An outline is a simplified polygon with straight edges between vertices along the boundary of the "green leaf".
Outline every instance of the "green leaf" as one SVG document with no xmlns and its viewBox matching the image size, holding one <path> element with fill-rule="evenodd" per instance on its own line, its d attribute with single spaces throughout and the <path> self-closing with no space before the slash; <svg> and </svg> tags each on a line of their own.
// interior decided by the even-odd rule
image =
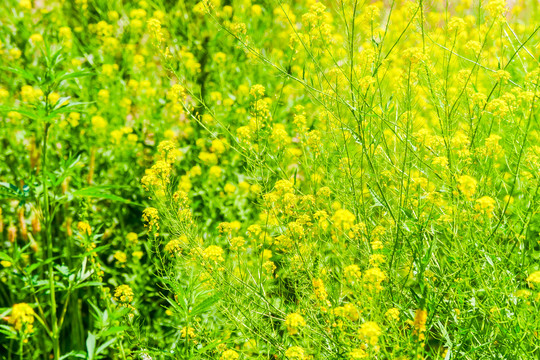
<svg viewBox="0 0 540 360">
<path fill-rule="evenodd" d="M 126 326 L 114 326 L 104 331 L 101 334 L 102 337 L 106 337 L 112 335 L 122 332 L 130 328 Z"/>
<path fill-rule="evenodd" d="M 78 358 L 85 359 L 86 357 L 86 356 L 85 352 L 81 351 L 72 351 L 66 354 L 65 354 L 59 358 L 60 360 L 74 358 Z"/>
<path fill-rule="evenodd" d="M 24 193 L 16 186 L 10 183 L 4 182 L 0 182 L 0 195 L 5 194 L 4 196 L 8 196 L 6 195 L 8 194 L 17 198 L 19 198 L 24 197 Z"/>
<path fill-rule="evenodd" d="M 89 360 L 93 360 L 95 353 L 96 340 L 96 336 L 90 332 L 89 331 L 88 336 L 86 341 L 87 355 L 87 359 Z"/>
<path fill-rule="evenodd" d="M 34 75 L 29 72 L 24 70 L 20 68 L 8 67 L 2 66 L 0 69 L 3 70 L 11 72 L 20 76 L 28 80 L 35 82 L 37 82 L 37 80 Z"/>
<path fill-rule="evenodd" d="M 95 102 L 70 102 L 61 106 L 54 109 L 50 114 L 50 116 L 54 117 L 54 115 L 69 112 L 74 111 L 74 107 L 78 107 L 88 105 L 93 103 Z"/>
<path fill-rule="evenodd" d="M 15 262 L 14 261 L 14 259 L 8 255 L 8 254 L 4 252 L 0 252 L 0 260 L 12 262 L 11 263 Z"/>
<path fill-rule="evenodd" d="M 73 289 L 84 288 L 84 287 L 99 286 L 103 285 L 103 283 L 102 282 L 94 281 L 90 281 L 88 282 L 84 282 L 74 286 Z"/>
<path fill-rule="evenodd" d="M 25 271 L 30 274 L 35 270 L 40 267 L 48 264 L 54 261 L 60 257 L 51 257 L 53 258 L 49 258 L 43 261 L 39 261 L 34 263 L 30 265 L 25 268 Z"/>
<path fill-rule="evenodd" d="M 33 120 L 39 121 L 42 117 L 38 113 L 18 108 L 0 106 L 0 112 L 4 112 L 6 113 L 12 111 L 17 112 Z"/>
<path fill-rule="evenodd" d="M 109 193 L 108 190 L 113 187 L 107 186 L 92 186 L 90 187 L 84 188 L 76 191 L 71 194 L 75 197 L 87 197 L 96 198 L 114 201 L 133 204 L 140 205 L 116 195 Z"/>
<path fill-rule="evenodd" d="M 59 272 L 66 277 L 70 276 L 69 275 L 69 268 L 67 266 L 63 265 L 59 265 L 55 266 L 55 268 Z"/>
<path fill-rule="evenodd" d="M 80 71 L 78 71 L 64 74 L 58 77 L 56 80 L 59 83 L 63 82 L 63 81 L 71 79 L 84 77 L 93 75 L 94 73 L 90 71 L 82 70 Z"/>
<path fill-rule="evenodd" d="M 112 338 L 103 344 L 96 350 L 95 355 L 99 355 L 100 354 L 105 350 L 111 345 L 115 342 L 116 342 L 117 338 Z M 123 327 L 126 329 L 127 329 L 127 327 Z"/>
<path fill-rule="evenodd" d="M 63 97 L 59 98 L 57 102 L 54 105 L 54 110 L 58 109 L 69 104 L 69 99 L 72 97 L 66 96 L 68 97 Z"/>
<path fill-rule="evenodd" d="M 190 316 L 196 316 L 204 313 L 208 310 L 218 301 L 219 301 L 220 297 L 218 294 L 216 294 L 205 299 L 200 303 L 195 306 L 190 312 Z"/>
<path fill-rule="evenodd" d="M 205 346 L 199 349 L 198 348 L 198 353 L 203 354 L 201 353 L 207 352 L 207 351 L 212 349 L 217 348 L 218 345 L 222 344 L 222 341 L 220 340 L 215 340 L 209 343 Z"/>
</svg>

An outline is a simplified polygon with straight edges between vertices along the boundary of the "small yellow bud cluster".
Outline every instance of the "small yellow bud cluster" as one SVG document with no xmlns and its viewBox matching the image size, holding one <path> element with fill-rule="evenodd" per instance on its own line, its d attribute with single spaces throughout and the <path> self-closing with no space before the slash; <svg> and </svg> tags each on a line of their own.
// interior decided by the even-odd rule
<svg viewBox="0 0 540 360">
<path fill-rule="evenodd" d="M 16 331 L 22 331 L 25 333 L 33 333 L 33 328 L 34 316 L 35 314 L 31 306 L 26 303 L 21 303 L 13 305 L 11 315 L 8 320 L 8 323 L 12 325 Z"/>
<path fill-rule="evenodd" d="M 120 285 L 115 289 L 114 298 L 120 305 L 125 306 L 131 306 L 129 305 L 133 300 L 134 296 L 134 292 L 133 291 L 129 285 Z"/>
<path fill-rule="evenodd" d="M 298 334 L 300 329 L 306 326 L 306 323 L 304 319 L 300 314 L 296 313 L 292 313 L 288 315 L 287 316 L 285 320 L 285 325 L 289 334 L 290 335 L 294 335 Z"/>
</svg>

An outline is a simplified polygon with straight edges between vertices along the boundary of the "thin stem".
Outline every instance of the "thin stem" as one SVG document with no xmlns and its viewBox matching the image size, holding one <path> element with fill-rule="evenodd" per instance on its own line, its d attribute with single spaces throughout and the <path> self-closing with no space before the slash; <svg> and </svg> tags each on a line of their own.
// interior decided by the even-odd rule
<svg viewBox="0 0 540 360">
<path fill-rule="evenodd" d="M 50 214 L 50 210 L 47 175 L 47 143 L 49 130 L 51 123 L 46 122 L 44 126 L 42 154 L 42 178 L 44 198 L 43 214 L 45 225 L 44 229 L 46 242 L 47 254 L 48 259 L 52 259 L 53 255 L 53 245 L 51 229 L 52 221 Z M 59 359 L 60 353 L 58 331 L 58 326 L 56 310 L 56 301 L 54 275 L 54 266 L 51 260 L 48 265 L 51 313 L 52 339 L 53 345 L 54 359 Z"/>
</svg>

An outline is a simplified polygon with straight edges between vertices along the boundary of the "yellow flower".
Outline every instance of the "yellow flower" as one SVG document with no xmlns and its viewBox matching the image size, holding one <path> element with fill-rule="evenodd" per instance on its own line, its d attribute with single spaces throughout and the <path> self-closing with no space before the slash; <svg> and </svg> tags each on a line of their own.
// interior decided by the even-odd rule
<svg viewBox="0 0 540 360">
<path fill-rule="evenodd" d="M 36 34 L 32 34 L 29 39 L 34 44 L 40 43 L 43 42 L 43 38 L 41 34 L 34 33 Z"/>
<path fill-rule="evenodd" d="M 118 64 L 103 64 L 101 73 L 104 77 L 111 78 L 112 78 L 119 69 L 119 68 Z"/>
<path fill-rule="evenodd" d="M 115 290 L 114 297 L 116 301 L 123 305 L 129 304 L 133 299 L 134 295 L 133 291 L 129 285 L 119 285 Z"/>
<path fill-rule="evenodd" d="M 346 231 L 351 229 L 351 228 L 354 224 L 356 218 L 355 217 L 353 213 L 347 210 L 343 209 L 338 209 L 332 217 L 332 221 L 333 221 L 335 227 L 343 231 Z"/>
<path fill-rule="evenodd" d="M 90 225 L 86 222 L 81 222 L 83 221 L 79 222 L 78 221 L 77 227 L 78 231 L 83 234 L 90 235 L 92 234 L 92 231 Z"/>
<path fill-rule="evenodd" d="M 492 156 L 496 158 L 503 152 L 503 149 L 501 145 L 499 145 L 499 142 L 502 138 L 498 135 L 493 134 L 486 138 L 485 141 L 485 147 L 486 155 L 488 156 Z"/>
<path fill-rule="evenodd" d="M 344 273 L 346 278 L 350 281 L 352 281 L 361 277 L 361 273 L 360 269 L 358 265 L 353 264 L 344 268 Z"/>
<path fill-rule="evenodd" d="M 399 313 L 400 315 L 399 309 L 395 308 L 390 308 L 385 314 L 386 318 L 391 321 L 395 321 L 399 320 Z"/>
<path fill-rule="evenodd" d="M 146 223 L 145 226 L 149 228 L 147 229 L 151 232 L 154 228 L 156 231 L 159 230 L 159 222 L 158 224 L 159 217 L 159 213 L 157 209 L 152 207 L 148 207 L 143 211 L 143 215 L 142 217 L 144 222 Z"/>
<path fill-rule="evenodd" d="M 221 64 L 225 63 L 226 59 L 227 59 L 227 55 L 225 53 L 221 52 L 218 52 L 214 54 L 213 59 L 216 63 Z"/>
<path fill-rule="evenodd" d="M 92 127 L 98 130 L 106 128 L 108 126 L 108 122 L 101 116 L 93 116 L 91 119 L 91 121 Z"/>
<path fill-rule="evenodd" d="M 365 350 L 364 350 L 360 348 L 354 348 L 349 354 L 349 358 L 352 360 L 367 358 L 368 356 L 368 355 Z"/>
<path fill-rule="evenodd" d="M 225 351 L 222 354 L 220 359 L 223 360 L 234 360 L 239 359 L 239 355 L 236 351 L 229 349 Z"/>
<path fill-rule="evenodd" d="M 121 251 L 116 251 L 113 257 L 117 260 L 118 263 L 122 264 L 127 262 L 127 257 L 126 253 L 125 253 Z"/>
<path fill-rule="evenodd" d="M 277 268 L 274 262 L 270 261 L 265 261 L 262 266 L 265 271 L 270 274 L 273 274 Z"/>
<path fill-rule="evenodd" d="M 209 260 L 216 262 L 222 262 L 224 261 L 223 254 L 224 252 L 222 248 L 218 246 L 214 245 L 210 245 L 204 250 L 202 255 L 204 259 Z"/>
<path fill-rule="evenodd" d="M 224 190 L 227 194 L 231 194 L 235 192 L 236 190 L 236 186 L 230 183 L 227 183 L 224 188 Z"/>
<path fill-rule="evenodd" d="M 185 100 L 186 96 L 186 90 L 182 85 L 178 84 L 174 84 L 171 88 L 167 95 L 167 98 L 173 102 L 182 102 Z"/>
<path fill-rule="evenodd" d="M 315 295 L 317 299 L 322 300 L 326 300 L 327 298 L 327 293 L 322 279 L 313 279 L 312 283 Z"/>
<path fill-rule="evenodd" d="M 490 0 L 485 7 L 485 8 L 491 17 L 498 20 L 504 20 L 505 14 L 507 10 L 506 4 L 506 0 Z"/>
<path fill-rule="evenodd" d="M 34 316 L 35 314 L 32 308 L 26 303 L 13 304 L 11 315 L 8 320 L 8 323 L 12 325 L 16 331 L 22 330 L 26 333 L 33 333 L 33 328 Z"/>
<path fill-rule="evenodd" d="M 235 237 L 233 237 L 230 241 L 232 250 L 237 250 L 241 248 L 246 242 L 244 238 L 245 237 L 239 236 Z"/>
<path fill-rule="evenodd" d="M 301 328 L 307 325 L 304 319 L 300 314 L 296 313 L 292 313 L 288 315 L 287 316 L 285 320 L 285 325 L 289 334 L 289 335 L 293 335 L 298 334 L 300 328 Z"/>
<path fill-rule="evenodd" d="M 19 7 L 20 7 L 25 10 L 29 10 L 32 9 L 32 4 L 31 0 L 19 0 Z"/>
<path fill-rule="evenodd" d="M 325 198 L 327 198 L 329 197 L 331 193 L 331 189 L 328 187 L 321 187 L 317 192 L 317 196 Z"/>
<path fill-rule="evenodd" d="M 343 315 L 352 321 L 358 321 L 360 314 L 356 306 L 351 303 L 347 303 L 342 307 Z"/>
<path fill-rule="evenodd" d="M 22 55 L 22 51 L 20 49 L 16 48 L 13 48 L 9 50 L 9 52 L 10 56 L 14 59 L 19 59 Z"/>
<path fill-rule="evenodd" d="M 56 105 L 61 96 L 57 93 L 55 92 L 51 92 L 48 96 L 47 98 L 49 103 L 53 106 Z M 67 104 L 64 100 L 63 104 Z M 60 103 L 59 105 L 61 105 Z"/>
<path fill-rule="evenodd" d="M 109 102 L 110 94 L 108 90 L 106 89 L 100 89 L 98 93 L 98 99 L 101 103 L 106 104 Z"/>
<path fill-rule="evenodd" d="M 265 87 L 259 84 L 255 84 L 257 85 L 253 85 L 250 90 L 250 95 L 254 97 L 254 98 L 258 98 L 263 97 L 265 93 Z"/>
<path fill-rule="evenodd" d="M 384 263 L 385 262 L 385 258 L 384 255 L 380 254 L 371 254 L 369 258 L 369 264 L 372 266 L 377 267 Z"/>
<path fill-rule="evenodd" d="M 77 112 L 72 112 L 68 115 L 68 119 L 67 120 L 72 127 L 75 127 L 79 125 L 80 117 L 81 119 L 81 114 Z"/>
<path fill-rule="evenodd" d="M 174 257 L 180 254 L 182 250 L 182 242 L 178 239 L 174 239 L 170 241 L 165 245 L 164 250 L 168 252 L 171 256 L 172 257 Z"/>
<path fill-rule="evenodd" d="M 131 232 L 126 235 L 126 239 L 129 244 L 136 245 L 138 242 L 138 235 L 136 234 L 137 233 Z"/>
<path fill-rule="evenodd" d="M 25 85 L 21 87 L 21 89 L 20 94 L 23 101 L 28 102 L 33 102 L 38 99 L 41 95 L 43 95 L 42 91 L 39 89 L 35 89 L 31 86 L 27 85 Z"/>
<path fill-rule="evenodd" d="M 489 217 L 491 218 L 493 216 L 493 212 L 496 206 L 496 201 L 492 198 L 488 196 L 484 196 L 476 200 L 476 202 L 475 209 L 479 211 L 480 213 L 485 214 Z"/>
<path fill-rule="evenodd" d="M 476 193 L 477 185 L 477 181 L 472 177 L 468 175 L 461 175 L 457 180 L 458 184 L 458 188 L 465 197 L 470 200 L 475 193 Z"/>
<path fill-rule="evenodd" d="M 427 318 L 427 311 L 422 309 L 417 309 L 415 315 L 414 322 L 413 327 L 414 325 L 414 333 L 419 337 L 417 338 L 421 341 L 425 339 L 425 335 Z"/>
<path fill-rule="evenodd" d="M 367 322 L 363 323 L 358 331 L 359 337 L 368 343 L 368 344 L 373 345 L 377 345 L 380 336 L 382 332 L 381 329 L 377 323 L 372 321 Z"/>
<path fill-rule="evenodd" d="M 385 273 L 380 269 L 378 267 L 374 267 L 367 270 L 366 271 L 364 275 L 364 282 L 365 282 L 368 289 L 369 290 L 373 290 L 378 291 L 382 290 L 381 282 L 382 283 L 387 278 Z"/>
<path fill-rule="evenodd" d="M 219 139 L 214 139 L 210 148 L 211 151 L 215 153 L 221 154 L 225 152 L 226 150 L 226 143 L 223 141 Z"/>
<path fill-rule="evenodd" d="M 307 357 L 303 348 L 298 346 L 292 346 L 286 350 L 285 355 L 286 356 L 288 360 L 303 360 L 307 359 Z"/>
<path fill-rule="evenodd" d="M 158 19 L 154 18 L 152 18 L 146 23 L 146 27 L 154 40 L 157 44 L 161 44 L 164 40 L 163 36 L 163 32 L 161 29 L 161 23 Z"/>
<path fill-rule="evenodd" d="M 193 338 L 196 336 L 195 331 L 196 330 L 192 327 L 188 327 L 190 328 L 183 327 L 180 332 L 180 334 L 182 338 L 186 338 L 186 336 L 189 338 Z"/>
<path fill-rule="evenodd" d="M 215 178 L 219 179 L 222 175 L 223 171 L 220 166 L 212 166 L 209 170 L 209 176 Z"/>
<path fill-rule="evenodd" d="M 540 271 L 537 271 L 532 273 L 527 277 L 526 281 L 529 282 L 530 286 L 533 288 L 539 284 L 540 284 Z"/>
</svg>

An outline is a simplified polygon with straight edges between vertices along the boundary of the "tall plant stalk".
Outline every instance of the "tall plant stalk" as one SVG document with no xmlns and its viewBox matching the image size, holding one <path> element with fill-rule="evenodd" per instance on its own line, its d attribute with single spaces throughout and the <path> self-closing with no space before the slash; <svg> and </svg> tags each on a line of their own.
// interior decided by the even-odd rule
<svg viewBox="0 0 540 360">
<path fill-rule="evenodd" d="M 51 125 L 49 122 L 45 122 L 43 134 L 42 153 L 42 164 L 41 168 L 44 198 L 43 210 L 43 214 L 45 226 L 44 225 L 47 253 L 47 258 L 52 260 L 53 254 L 53 246 L 52 231 L 51 227 L 52 223 L 48 190 L 47 171 L 47 151 L 49 130 Z M 51 322 L 52 326 L 50 335 L 53 345 L 54 359 L 60 359 L 60 352 L 58 332 L 58 326 L 56 310 L 56 300 L 54 276 L 54 266 L 52 261 L 49 261 L 48 265 L 49 285 L 51 312 Z"/>
</svg>

